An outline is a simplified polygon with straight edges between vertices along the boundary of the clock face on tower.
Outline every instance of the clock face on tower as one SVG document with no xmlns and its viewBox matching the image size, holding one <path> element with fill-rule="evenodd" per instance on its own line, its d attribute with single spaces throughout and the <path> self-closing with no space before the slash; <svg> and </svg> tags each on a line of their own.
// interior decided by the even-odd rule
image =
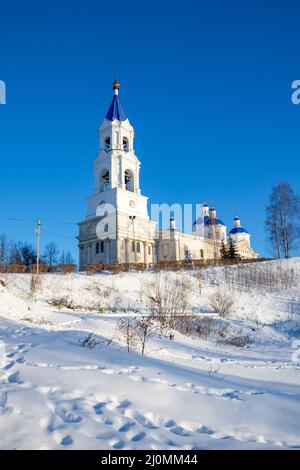
<svg viewBox="0 0 300 470">
<path fill-rule="evenodd" d="M 129 201 L 129 206 L 132 208 L 136 207 L 135 206 L 135 202 L 132 200 Z"/>
</svg>

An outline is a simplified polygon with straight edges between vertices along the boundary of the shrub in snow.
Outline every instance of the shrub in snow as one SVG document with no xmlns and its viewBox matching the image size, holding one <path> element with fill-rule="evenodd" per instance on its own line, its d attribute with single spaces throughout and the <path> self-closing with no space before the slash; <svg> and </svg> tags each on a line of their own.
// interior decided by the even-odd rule
<svg viewBox="0 0 300 470">
<path fill-rule="evenodd" d="M 222 341 L 223 343 L 224 344 L 237 347 L 244 347 L 249 345 L 253 342 L 249 335 L 241 335 L 239 336 L 232 336 L 227 338 Z"/>
<path fill-rule="evenodd" d="M 211 333 L 215 332 L 216 326 L 216 320 L 208 317 L 197 318 L 194 316 L 189 318 L 184 319 L 182 322 L 178 322 L 176 326 L 176 330 L 185 335 L 190 336 L 199 337 L 205 339 L 207 339 Z"/>
<path fill-rule="evenodd" d="M 162 330 L 168 327 L 175 327 L 177 323 L 182 321 L 182 317 L 186 315 L 191 286 L 190 278 L 182 274 L 175 277 L 169 274 L 163 274 L 161 273 L 156 276 L 154 281 L 148 284 L 148 287 L 146 293 L 147 300 L 152 314 L 159 322 Z"/>
<path fill-rule="evenodd" d="M 210 306 L 213 311 L 224 317 L 230 314 L 233 308 L 235 302 L 232 296 L 232 294 L 228 293 L 227 292 L 222 290 L 218 290 L 217 292 L 213 294 L 210 298 Z"/>
<path fill-rule="evenodd" d="M 81 340 L 79 342 L 82 347 L 92 349 L 96 347 L 99 343 L 100 342 L 97 337 L 97 336 L 92 333 L 89 333 L 88 335 Z"/>
<path fill-rule="evenodd" d="M 34 296 L 37 292 L 38 289 L 41 285 L 41 279 L 38 275 L 34 274 L 31 276 L 30 283 L 29 292 L 30 296 Z"/>
<path fill-rule="evenodd" d="M 72 302 L 69 301 L 67 297 L 57 297 L 59 298 L 50 299 L 49 302 L 50 304 L 59 309 L 64 308 L 66 308 L 74 310 L 74 306 Z"/>
</svg>

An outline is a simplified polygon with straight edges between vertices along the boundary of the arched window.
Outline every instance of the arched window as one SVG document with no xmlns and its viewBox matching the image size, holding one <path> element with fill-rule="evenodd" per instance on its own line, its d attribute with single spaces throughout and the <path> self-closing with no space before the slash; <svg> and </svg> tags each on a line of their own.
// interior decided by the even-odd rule
<svg viewBox="0 0 300 470">
<path fill-rule="evenodd" d="M 133 192 L 134 192 L 134 179 L 133 174 L 131 170 L 126 170 L 125 173 L 125 186 L 126 190 Z"/>
<path fill-rule="evenodd" d="M 97 242 L 96 245 L 95 250 L 96 254 L 99 254 L 99 242 Z"/>
<path fill-rule="evenodd" d="M 104 241 L 102 241 L 100 245 L 100 252 L 103 253 L 104 253 Z"/>
<path fill-rule="evenodd" d="M 129 149 L 129 143 L 127 138 L 125 136 L 123 139 L 123 150 L 127 152 Z"/>
<path fill-rule="evenodd" d="M 140 253 L 140 242 L 137 242 L 137 253 Z"/>
<path fill-rule="evenodd" d="M 105 150 L 107 151 L 111 150 L 111 144 L 110 137 L 106 137 L 105 140 Z"/>
<path fill-rule="evenodd" d="M 136 242 L 132 241 L 132 252 L 135 252 L 135 243 Z"/>
<path fill-rule="evenodd" d="M 106 191 L 109 189 L 110 179 L 109 171 L 107 170 L 103 170 L 101 174 L 100 185 L 100 191 Z"/>
</svg>

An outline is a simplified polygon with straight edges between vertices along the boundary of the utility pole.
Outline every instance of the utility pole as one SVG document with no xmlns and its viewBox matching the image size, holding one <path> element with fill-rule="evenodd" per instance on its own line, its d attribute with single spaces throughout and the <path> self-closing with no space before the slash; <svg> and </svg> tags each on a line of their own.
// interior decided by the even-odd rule
<svg viewBox="0 0 300 470">
<path fill-rule="evenodd" d="M 41 225 L 41 221 L 39 220 L 38 219 L 36 228 L 35 230 L 37 234 L 37 256 L 36 271 L 37 276 L 39 273 L 40 254 L 40 241 Z"/>
</svg>

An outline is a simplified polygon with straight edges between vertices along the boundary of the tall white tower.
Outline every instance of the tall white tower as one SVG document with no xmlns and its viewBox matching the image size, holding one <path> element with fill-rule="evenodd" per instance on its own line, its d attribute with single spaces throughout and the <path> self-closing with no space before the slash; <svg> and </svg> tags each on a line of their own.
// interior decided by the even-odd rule
<svg viewBox="0 0 300 470">
<path fill-rule="evenodd" d="M 99 262 L 110 263 L 148 263 L 154 261 L 154 243 L 155 223 L 149 220 L 147 208 L 147 197 L 141 195 L 139 178 L 140 170 L 140 162 L 134 152 L 134 130 L 126 116 L 119 99 L 120 84 L 115 80 L 112 86 L 114 92 L 112 102 L 104 120 L 99 129 L 99 137 L 100 147 L 99 152 L 94 162 L 94 190 L 92 195 L 87 198 L 88 208 L 86 220 L 80 224 L 80 264 L 82 268 L 87 264 Z M 110 215 L 112 211 L 115 215 Z"/>
</svg>

